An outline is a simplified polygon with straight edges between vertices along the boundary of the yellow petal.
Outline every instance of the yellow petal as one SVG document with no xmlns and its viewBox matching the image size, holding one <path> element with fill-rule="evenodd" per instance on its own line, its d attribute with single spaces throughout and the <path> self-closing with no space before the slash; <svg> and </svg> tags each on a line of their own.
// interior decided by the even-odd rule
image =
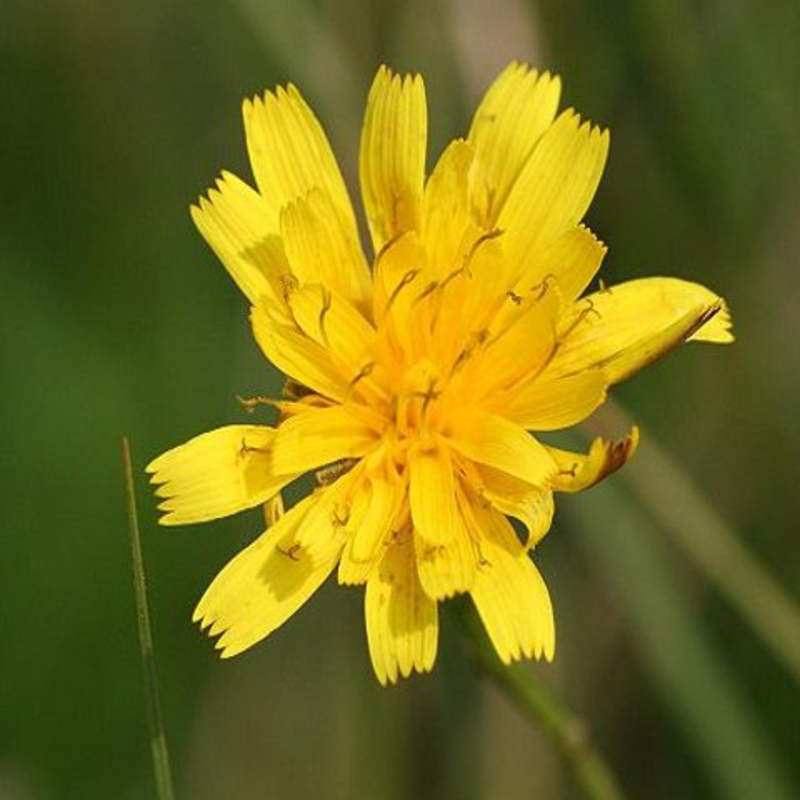
<svg viewBox="0 0 800 800">
<path fill-rule="evenodd" d="M 361 137 L 359 168 L 364 205 L 375 253 L 379 252 L 385 243 L 407 230 L 419 230 L 421 201 L 424 181 L 427 138 L 427 116 L 424 83 L 419 75 L 400 78 L 383 65 L 378 71 L 369 95 Z"/>
<path fill-rule="evenodd" d="M 374 270 L 374 316 L 385 347 L 406 353 L 410 360 L 414 358 L 422 338 L 419 334 L 421 310 L 421 304 L 416 302 L 425 288 L 427 256 L 416 232 L 411 231 L 393 240 L 377 255 Z"/>
<path fill-rule="evenodd" d="M 477 554 L 463 515 L 463 506 L 466 502 L 463 491 L 456 489 L 458 503 L 447 540 L 442 543 L 435 544 L 418 530 L 414 529 L 414 541 L 419 579 L 425 593 L 434 600 L 446 599 L 469 590 L 474 580 Z M 437 492 L 433 491 L 429 494 L 435 498 Z"/>
<path fill-rule="evenodd" d="M 342 177 L 326 136 L 320 124 L 296 88 L 291 84 L 286 88 L 280 87 L 243 103 L 243 117 L 250 161 L 261 195 L 270 206 L 275 220 L 281 208 L 318 187 L 327 194 L 351 231 L 357 231 L 352 206 Z"/>
<path fill-rule="evenodd" d="M 151 482 L 160 485 L 157 495 L 166 499 L 158 507 L 165 512 L 159 522 L 164 525 L 174 525 L 201 522 L 226 516 L 262 504 L 293 479 L 296 475 L 275 473 L 271 465 L 271 448 L 276 429 L 254 425 L 230 425 L 198 436 L 158 457 L 145 468 L 152 475 Z"/>
<path fill-rule="evenodd" d="M 437 604 L 424 593 L 417 576 L 413 550 L 410 541 L 388 547 L 378 569 L 368 581 L 365 599 L 365 616 L 370 654 L 375 673 L 382 684 L 395 683 L 400 676 L 407 677 L 414 671 L 427 672 L 431 670 L 436 657 L 438 638 Z"/>
<path fill-rule="evenodd" d="M 291 202 L 281 210 L 280 219 L 281 234 L 292 271 L 302 285 L 309 283 L 323 284 L 366 312 L 371 291 L 369 270 L 359 243 L 356 229 L 344 219 L 328 194 L 317 188 Z"/>
<path fill-rule="evenodd" d="M 526 526 L 527 537 L 523 547 L 528 548 L 536 545 L 550 529 L 554 513 L 553 495 L 551 490 L 529 485 L 503 472 L 482 465 L 477 467 L 482 483 L 479 494 L 502 514 L 516 518 Z"/>
<path fill-rule="evenodd" d="M 519 544 L 511 526 L 502 515 L 490 508 L 486 510 L 479 502 L 472 505 L 480 528 L 481 556 L 471 595 L 486 630 L 501 660 L 506 663 L 525 657 L 553 659 L 555 647 L 555 629 L 552 608 L 547 588 L 539 572 L 526 552 L 519 553 Z"/>
<path fill-rule="evenodd" d="M 344 462 L 339 462 L 343 471 L 329 483 L 314 490 L 316 501 L 310 509 L 298 530 L 296 538 L 298 543 L 304 547 L 312 547 L 318 536 L 318 531 L 332 526 L 338 528 L 343 537 L 347 538 L 349 528 L 358 524 L 359 519 L 363 517 L 366 506 L 363 499 L 365 494 L 364 465 L 363 461 L 354 465 Z"/>
<path fill-rule="evenodd" d="M 483 325 L 491 318 L 498 305 L 510 300 L 508 291 L 511 287 L 509 280 L 509 269 L 502 246 L 502 231 L 496 229 L 475 237 L 472 230 L 468 230 L 465 235 L 465 241 L 470 247 L 464 249 L 460 264 L 466 281 L 458 282 L 452 279 L 448 284 L 448 288 L 455 285 L 463 286 L 464 290 L 458 299 L 466 306 L 464 318 L 472 321 L 473 327 Z"/>
<path fill-rule="evenodd" d="M 264 519 L 267 527 L 271 527 L 276 524 L 279 519 L 285 514 L 285 506 L 283 496 L 280 492 L 270 498 L 264 503 L 263 508 Z"/>
<path fill-rule="evenodd" d="M 417 567 L 421 586 L 426 595 L 435 600 L 443 600 L 468 591 L 474 583 L 477 558 L 474 546 L 463 522 L 462 529 L 447 545 L 432 546 L 421 537 L 415 536 L 415 548 L 417 559 Z"/>
<path fill-rule="evenodd" d="M 462 412 L 455 419 L 452 433 L 448 440 L 453 449 L 475 462 L 492 467 L 536 486 L 544 486 L 555 471 L 556 466 L 545 447 L 518 425 L 498 415 L 475 410 Z"/>
<path fill-rule="evenodd" d="M 541 372 L 552 357 L 556 346 L 556 332 L 562 305 L 559 291 L 556 282 L 546 282 L 530 292 L 524 297 L 520 296 L 506 302 L 505 308 L 498 313 L 491 329 L 491 337 L 472 366 L 474 376 L 477 372 L 481 394 L 490 398 L 495 397 L 504 390 L 515 391 L 521 381 L 529 381 Z"/>
<path fill-rule="evenodd" d="M 447 447 L 433 444 L 415 448 L 410 451 L 408 457 L 409 483 L 409 499 L 412 517 L 416 532 L 429 546 L 441 546 L 453 541 L 461 525 L 457 504 L 455 482 L 452 463 Z"/>
<path fill-rule="evenodd" d="M 384 550 L 391 538 L 394 508 L 389 504 L 388 499 L 372 491 L 360 498 L 361 505 L 350 518 L 354 520 L 354 525 L 347 527 L 350 535 L 339 562 L 338 580 L 340 584 L 350 586 L 366 583 L 382 558 Z"/>
<path fill-rule="evenodd" d="M 587 209 L 598 185 L 606 160 L 609 139 L 608 132 L 592 128 L 588 123 L 581 125 L 579 117 L 571 110 L 559 116 L 541 138 L 523 167 L 499 216 L 498 225 L 505 231 L 504 244 L 510 261 L 524 268 L 566 231 L 579 223 Z"/>
<path fill-rule="evenodd" d="M 467 248 L 481 232 L 472 221 L 468 195 L 468 176 L 474 153 L 472 147 L 462 140 L 456 140 L 449 145 L 441 156 L 425 186 L 421 214 L 421 237 L 435 278 L 442 279 L 461 266 Z"/>
<path fill-rule="evenodd" d="M 426 253 L 416 233 L 411 231 L 391 241 L 376 257 L 374 269 L 374 315 L 377 320 L 382 320 L 389 313 L 397 308 L 398 303 L 404 304 L 404 308 L 410 305 L 414 298 L 423 288 L 423 278 L 421 274 L 427 265 Z"/>
<path fill-rule="evenodd" d="M 371 475 L 369 482 L 369 497 L 365 514 L 360 520 L 357 528 L 352 531 L 352 548 L 350 553 L 352 558 L 359 561 L 371 561 L 393 529 L 403 496 L 404 486 L 400 483 L 379 475 Z"/>
<path fill-rule="evenodd" d="M 589 229 L 582 225 L 567 230 L 546 249 L 542 257 L 525 266 L 525 280 L 533 285 L 546 281 L 550 277 L 556 281 L 563 304 L 567 307 L 579 297 L 589 285 L 600 267 L 607 250 L 606 246 L 596 238 Z"/>
<path fill-rule="evenodd" d="M 730 319 L 723 300 L 701 285 L 676 279 L 658 278 L 645 278 L 624 283 L 595 293 L 578 302 L 562 321 L 559 332 L 560 344 L 550 368 L 554 374 L 571 374 L 590 367 L 602 367 L 610 384 L 618 382 L 651 363 L 688 339 L 721 343 L 731 341 Z"/>
<path fill-rule="evenodd" d="M 360 458 L 376 447 L 379 441 L 374 431 L 355 418 L 343 407 L 339 405 L 325 408 L 315 408 L 305 413 L 294 416 L 282 422 L 275 432 L 272 448 L 272 468 L 276 471 L 283 471 L 288 465 L 292 465 L 290 471 L 297 475 L 345 459 Z"/>
<path fill-rule="evenodd" d="M 348 541 L 340 561 L 338 577 L 341 584 L 358 584 L 365 583 L 379 563 L 385 550 L 398 535 L 401 530 L 407 530 L 409 517 L 407 502 L 407 471 L 402 475 L 398 472 L 394 461 L 389 456 L 392 447 L 384 443 L 359 463 L 353 472 L 361 468 L 363 476 L 356 491 L 352 493 L 352 498 L 343 529 Z"/>
<path fill-rule="evenodd" d="M 280 299 L 279 287 L 281 275 L 289 274 L 289 268 L 277 230 L 277 221 L 270 207 L 259 194 L 231 173 L 223 172 L 214 189 L 209 190 L 208 199 L 200 197 L 199 204 L 191 207 L 191 216 L 200 232 L 251 304 L 259 304 L 265 297 L 274 301 Z"/>
<path fill-rule="evenodd" d="M 252 307 L 250 317 L 255 339 L 267 358 L 283 373 L 323 396 L 343 403 L 350 391 L 349 379 L 331 360 L 327 349 L 300 331 L 276 319 L 263 306 Z"/>
<path fill-rule="evenodd" d="M 582 422 L 603 403 L 606 397 L 607 380 L 603 370 L 595 368 L 565 377 L 550 378 L 547 371 L 527 385 L 514 392 L 503 408 L 503 415 L 527 430 L 538 431 L 559 430 Z"/>
<path fill-rule="evenodd" d="M 324 581 L 333 569 L 341 551 L 343 540 L 333 527 L 320 531 L 312 553 L 296 542 L 296 533 L 306 513 L 316 500 L 309 496 L 279 519 L 277 523 L 228 563 L 211 584 L 198 605 L 193 617 L 203 628 L 210 627 L 209 635 L 223 634 L 216 644 L 223 658 L 234 656 L 264 638 L 281 625 L 299 609 Z"/>
<path fill-rule="evenodd" d="M 463 372 L 465 366 L 472 378 L 459 377 L 467 384 L 478 385 L 488 391 L 493 384 L 488 384 L 485 379 L 490 375 L 494 383 L 502 383 L 506 373 L 503 369 L 496 370 L 498 359 L 512 363 L 512 371 L 525 370 L 530 360 L 521 365 L 518 352 L 511 359 L 505 358 L 513 348 L 499 342 L 508 332 L 502 308 L 513 304 L 508 292 L 508 268 L 497 231 L 476 236 L 473 228 L 464 233 L 460 251 L 457 257 L 458 266 L 446 275 L 435 280 L 436 290 L 431 292 L 426 322 L 431 332 L 427 345 L 434 359 L 441 365 L 447 365 L 450 372 Z M 526 354 L 530 356 L 540 351 L 538 344 L 531 348 L 531 342 L 526 340 Z M 494 351 L 490 357 L 487 350 L 494 347 Z"/>
<path fill-rule="evenodd" d="M 546 72 L 540 75 L 526 66 L 514 62 L 492 83 L 474 116 L 467 141 L 475 148 L 475 167 L 471 176 L 473 205 L 476 216 L 481 225 L 486 228 L 493 227 L 508 195 L 534 146 L 553 121 L 558 106 L 560 94 L 560 80 Z"/>
<path fill-rule="evenodd" d="M 553 490 L 572 493 L 585 490 L 599 482 L 617 470 L 634 455 L 638 445 L 639 435 L 638 428 L 634 427 L 624 440 L 616 442 L 599 437 L 593 441 L 589 451 L 586 455 L 548 447 L 549 452 L 558 465 L 559 470 L 551 482 Z"/>
<path fill-rule="evenodd" d="M 303 287 L 291 293 L 288 301 L 294 317 L 302 331 L 330 352 L 329 358 L 334 358 L 344 371 L 354 375 L 367 373 L 374 364 L 376 335 L 375 329 L 346 299 L 332 291 L 326 286 L 316 284 Z"/>
</svg>

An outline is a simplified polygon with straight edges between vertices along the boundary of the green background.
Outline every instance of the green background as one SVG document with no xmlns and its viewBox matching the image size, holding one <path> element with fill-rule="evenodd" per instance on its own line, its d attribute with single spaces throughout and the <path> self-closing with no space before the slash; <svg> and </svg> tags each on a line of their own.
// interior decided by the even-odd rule
<svg viewBox="0 0 800 800">
<path fill-rule="evenodd" d="M 765 568 L 770 586 L 798 596 L 800 494 L 797 349 L 800 299 L 798 12 L 794 1 L 574 0 L 491 4 L 488 0 L 260 2 L 67 0 L 6 0 L 0 34 L 0 351 L 2 362 L 0 486 L 0 799 L 154 798 L 125 518 L 120 437 L 132 438 L 161 690 L 178 794 L 184 800 L 271 798 L 568 798 L 581 796 L 550 742 L 476 674 L 447 618 L 435 674 L 384 691 L 371 674 L 363 629 L 361 591 L 327 585 L 289 625 L 240 658 L 223 663 L 188 619 L 195 602 L 220 566 L 260 529 L 257 513 L 192 528 L 160 529 L 141 469 L 153 456 L 197 433 L 244 418 L 234 396 L 277 391 L 278 380 L 251 342 L 244 301 L 191 224 L 186 208 L 224 167 L 249 177 L 240 119 L 240 99 L 282 81 L 295 81 L 323 119 L 352 187 L 365 94 L 378 63 L 425 73 L 431 123 L 430 162 L 447 140 L 466 131 L 472 109 L 489 80 L 513 57 L 562 74 L 566 104 L 612 129 L 611 161 L 587 221 L 610 246 L 605 282 L 668 274 L 702 281 L 728 298 L 739 341 L 730 348 L 686 347 L 614 393 L 644 430 L 641 461 L 586 495 L 562 499 L 553 530 L 536 553 L 554 598 L 560 639 L 556 664 L 529 666 L 578 712 L 630 797 L 784 800 L 800 795 L 798 662 L 785 655 L 797 617 L 780 622 L 753 585 L 729 567 L 730 537 L 745 546 L 744 570 Z M 712 525 L 722 525 L 725 546 L 695 557 Z M 660 442 L 670 462 L 648 462 L 647 443 Z M 623 429 L 607 416 L 597 424 L 612 435 Z M 747 620 L 749 608 L 767 625 L 760 633 Z"/>
</svg>

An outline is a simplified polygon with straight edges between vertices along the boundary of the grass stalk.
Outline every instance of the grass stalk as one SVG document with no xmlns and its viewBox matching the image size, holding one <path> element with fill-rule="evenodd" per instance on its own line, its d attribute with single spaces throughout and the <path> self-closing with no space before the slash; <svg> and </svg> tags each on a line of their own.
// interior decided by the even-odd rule
<svg viewBox="0 0 800 800">
<path fill-rule="evenodd" d="M 148 604 L 132 467 L 129 440 L 123 436 L 122 443 L 122 454 L 125 478 L 130 542 L 140 650 L 144 673 L 146 703 L 152 755 L 158 800 L 175 800 L 175 796 L 160 701 Z"/>
</svg>

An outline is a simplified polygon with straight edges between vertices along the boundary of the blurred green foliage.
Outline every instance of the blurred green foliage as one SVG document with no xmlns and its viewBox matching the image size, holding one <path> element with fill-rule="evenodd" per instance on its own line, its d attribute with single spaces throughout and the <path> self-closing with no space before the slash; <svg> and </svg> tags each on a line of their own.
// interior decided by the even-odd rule
<svg viewBox="0 0 800 800">
<path fill-rule="evenodd" d="M 466 130 L 470 109 L 492 75 L 513 57 L 562 73 L 567 102 L 613 130 L 612 156 L 588 221 L 611 246 L 605 281 L 659 273 L 700 280 L 729 298 L 739 340 L 733 349 L 687 348 L 616 393 L 732 525 L 753 556 L 795 594 L 800 573 L 798 467 L 800 378 L 794 353 L 800 307 L 798 198 L 798 12 L 793 0 L 688 3 L 684 0 L 577 0 L 518 3 L 336 0 L 126 3 L 91 0 L 6 1 L 0 46 L 2 216 L 0 220 L 0 351 L 5 379 L 0 401 L 2 512 L 0 718 L 0 798 L 11 800 L 80 800 L 154 797 L 127 545 L 119 439 L 132 437 L 136 466 L 195 433 L 243 418 L 234 395 L 277 390 L 277 379 L 249 338 L 245 304 L 190 223 L 186 208 L 224 166 L 248 175 L 239 115 L 241 97 L 293 79 L 320 112 L 352 182 L 363 99 L 378 62 L 425 72 L 435 154 L 445 140 Z M 569 779 L 543 739 L 469 669 L 452 626 L 447 626 L 436 673 L 389 691 L 378 688 L 367 659 L 359 592 L 327 586 L 284 631 L 235 661 L 222 663 L 188 620 L 193 604 L 217 569 L 259 529 L 257 514 L 190 529 L 160 530 L 142 478 L 140 508 L 162 691 L 179 796 L 191 800 L 268 798 L 558 798 L 574 796 Z M 592 494 L 563 501 L 554 529 L 536 553 L 556 600 L 560 653 L 554 667 L 534 667 L 582 712 L 631 797 L 788 798 L 800 790 L 797 750 L 798 684 L 705 576 L 668 537 L 620 475 Z"/>
</svg>

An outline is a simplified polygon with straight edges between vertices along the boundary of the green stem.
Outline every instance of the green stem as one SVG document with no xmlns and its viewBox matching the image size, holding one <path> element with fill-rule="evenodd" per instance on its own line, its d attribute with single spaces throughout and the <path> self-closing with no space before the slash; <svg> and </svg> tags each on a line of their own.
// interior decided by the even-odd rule
<svg viewBox="0 0 800 800">
<path fill-rule="evenodd" d="M 609 766 L 594 746 L 589 736 L 586 724 L 569 710 L 555 694 L 542 682 L 532 670 L 523 665 L 507 666 L 501 662 L 487 638 L 473 610 L 464 604 L 458 608 L 462 625 L 467 633 L 471 649 L 480 667 L 526 716 L 538 724 L 556 746 L 570 767 L 586 796 L 592 800 L 623 800 L 623 794 Z"/>
<path fill-rule="evenodd" d="M 175 798 L 158 688 L 158 683 L 155 662 L 142 555 L 129 443 L 126 436 L 122 440 L 122 452 L 126 489 L 129 529 L 140 648 L 144 672 L 146 703 L 158 800 L 174 800 Z"/>
</svg>

